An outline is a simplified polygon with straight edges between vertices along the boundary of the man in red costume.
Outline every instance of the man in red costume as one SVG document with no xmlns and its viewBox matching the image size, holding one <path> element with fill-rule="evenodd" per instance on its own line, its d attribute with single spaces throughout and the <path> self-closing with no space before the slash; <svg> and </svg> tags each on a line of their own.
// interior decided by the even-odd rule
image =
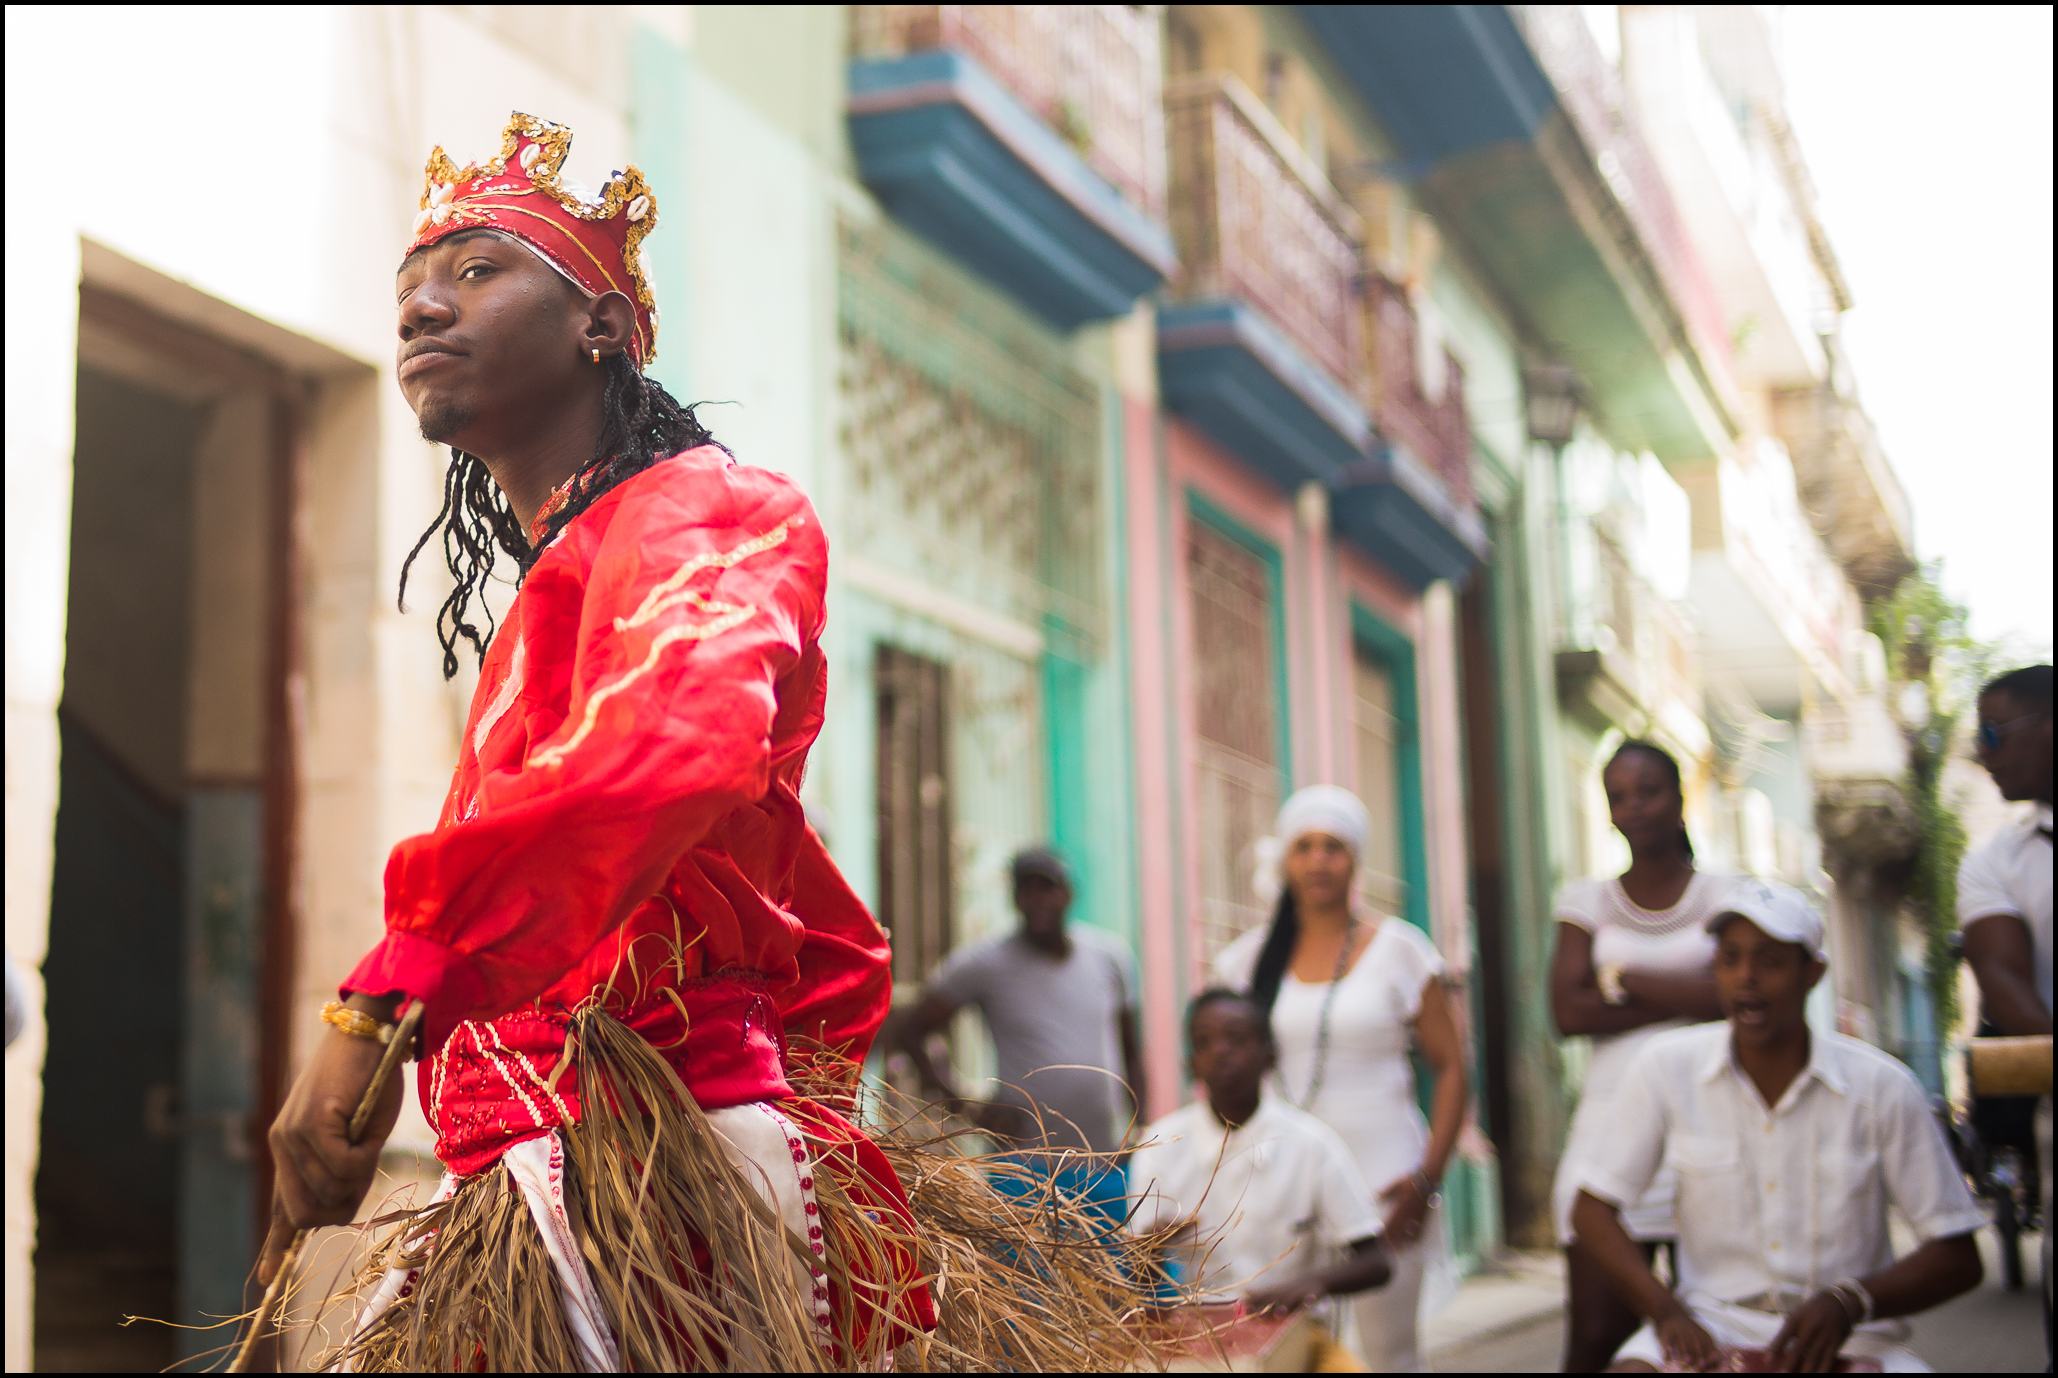
<svg viewBox="0 0 2058 1378">
<path fill-rule="evenodd" d="M 862 1058 L 889 1006 L 887 941 L 806 825 L 797 791 L 824 707 L 825 536 L 808 501 L 782 476 L 736 463 L 644 370 L 654 357 L 658 317 L 639 253 L 657 208 L 635 168 L 589 197 L 563 180 L 570 130 L 517 113 L 492 160 L 459 168 L 438 148 L 396 282 L 399 384 L 427 439 L 453 447 L 440 528 L 456 587 L 438 615 L 447 678 L 463 640 L 482 656 L 454 779 L 435 829 L 395 847 L 386 871 L 386 936 L 343 981 L 322 1037 L 270 1133 L 279 1184 L 261 1278 L 270 1279 L 291 1229 L 350 1222 L 367 1193 L 402 1094 L 393 1082 L 361 1144 L 346 1129 L 401 1009 L 423 1005 L 418 1092 L 448 1174 L 435 1202 L 405 1223 L 371 1277 L 349 1357 L 362 1368 L 623 1368 L 872 1366 L 935 1319 L 914 1259 L 912 1220 L 896 1176 L 866 1135 L 789 1084 L 789 1034 Z M 518 564 L 521 587 L 498 628 L 471 619 L 497 552 Z M 553 1294 L 550 1305 L 509 1304 L 526 1280 Z"/>
</svg>

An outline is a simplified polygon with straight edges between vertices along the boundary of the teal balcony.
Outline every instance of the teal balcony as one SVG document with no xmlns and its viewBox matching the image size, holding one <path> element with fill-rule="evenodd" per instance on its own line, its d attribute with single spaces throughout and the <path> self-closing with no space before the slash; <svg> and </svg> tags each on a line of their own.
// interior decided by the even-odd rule
<svg viewBox="0 0 2058 1378">
<path fill-rule="evenodd" d="M 1372 421 L 1381 440 L 1370 457 L 1353 469 L 1331 503 L 1338 528 L 1411 582 L 1421 586 L 1440 578 L 1461 578 L 1486 556 L 1488 545 L 1471 482 L 1471 443 L 1462 366 L 1446 351 L 1429 362 L 1434 376 L 1424 376 L 1421 341 L 1413 302 L 1403 286 L 1372 271 L 1360 280 Z"/>
<path fill-rule="evenodd" d="M 1161 386 L 1166 405 L 1290 491 L 1310 479 L 1330 484 L 1367 454 L 1373 435 L 1365 407 L 1355 283 L 1359 258 L 1357 219 L 1290 144 L 1266 110 L 1232 77 L 1207 77 L 1180 82 L 1166 95 L 1172 154 L 1172 222 L 1182 268 L 1158 317 Z"/>
<path fill-rule="evenodd" d="M 854 54 L 849 74 L 848 125 L 859 176 L 892 215 L 1060 329 L 1124 315 L 1176 267 L 1165 215 L 1166 187 L 1157 15 L 1131 6 L 894 6 L 854 6 Z"/>
<path fill-rule="evenodd" d="M 1182 266 L 1158 318 L 1160 381 L 1166 405 L 1289 492 L 1312 480 L 1330 490 L 1336 529 L 1396 574 L 1418 586 L 1466 574 L 1483 556 L 1487 545 L 1472 493 L 1462 371 L 1445 355 L 1428 387 L 1418 377 L 1413 307 L 1387 283 L 1364 275 L 1359 221 L 1259 103 L 1230 76 L 1178 82 L 1166 95 L 1171 148 L 1171 219 Z"/>
<path fill-rule="evenodd" d="M 1544 351 L 1576 369 L 1626 447 L 1652 450 L 1669 463 L 1693 462 L 1731 447 L 1738 432 L 1738 400 L 1719 300 L 1651 151 L 1633 123 L 1619 119 L 1621 77 L 1599 50 L 1579 6 L 1308 5 L 1295 7 L 1394 141 L 1390 167 L 1457 237 L 1476 270 L 1524 316 Z"/>
</svg>

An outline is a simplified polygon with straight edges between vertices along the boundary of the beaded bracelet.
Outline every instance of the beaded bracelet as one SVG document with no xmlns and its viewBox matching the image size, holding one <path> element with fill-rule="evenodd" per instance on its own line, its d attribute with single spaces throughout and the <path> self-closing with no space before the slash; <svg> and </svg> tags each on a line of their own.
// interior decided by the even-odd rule
<svg viewBox="0 0 2058 1378">
<path fill-rule="evenodd" d="M 1829 1289 L 1830 1294 L 1835 1297 L 1851 1322 L 1853 1329 L 1872 1320 L 1874 1313 L 1874 1302 L 1869 1292 L 1855 1279 L 1847 1279 L 1832 1285 Z M 1860 1303 L 1856 1318 L 1850 1318 L 1851 1307 L 1844 1301 L 1847 1292 Z"/>
<path fill-rule="evenodd" d="M 332 999 L 323 1006 L 321 1016 L 324 1023 L 348 1035 L 377 1042 L 383 1046 L 391 1042 L 396 1026 L 382 1022 L 368 1014 Z"/>
</svg>

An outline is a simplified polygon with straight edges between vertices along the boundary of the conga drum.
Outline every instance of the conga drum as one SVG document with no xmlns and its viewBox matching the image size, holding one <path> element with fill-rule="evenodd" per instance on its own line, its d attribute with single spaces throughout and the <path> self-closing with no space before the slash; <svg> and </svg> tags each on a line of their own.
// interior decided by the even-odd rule
<svg viewBox="0 0 2058 1378">
<path fill-rule="evenodd" d="M 2053 1083 L 2051 1035 L 2034 1036 L 1973 1038 L 1968 1045 L 1968 1074 L 1972 1092 L 1980 1097 L 2039 1096 L 2051 1094 Z"/>
</svg>

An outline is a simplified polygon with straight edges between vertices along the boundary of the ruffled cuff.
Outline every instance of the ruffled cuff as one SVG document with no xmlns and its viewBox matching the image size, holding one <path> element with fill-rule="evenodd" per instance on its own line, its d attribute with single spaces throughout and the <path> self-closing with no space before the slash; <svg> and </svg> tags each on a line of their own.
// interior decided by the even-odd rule
<svg viewBox="0 0 2058 1378">
<path fill-rule="evenodd" d="M 437 942 L 404 932 L 390 932 L 357 966 L 340 986 L 340 995 L 361 994 L 376 996 L 399 994 L 426 1007 L 419 1037 L 424 1055 L 440 1049 L 457 1024 L 478 1009 L 484 988 L 472 958 Z"/>
</svg>

